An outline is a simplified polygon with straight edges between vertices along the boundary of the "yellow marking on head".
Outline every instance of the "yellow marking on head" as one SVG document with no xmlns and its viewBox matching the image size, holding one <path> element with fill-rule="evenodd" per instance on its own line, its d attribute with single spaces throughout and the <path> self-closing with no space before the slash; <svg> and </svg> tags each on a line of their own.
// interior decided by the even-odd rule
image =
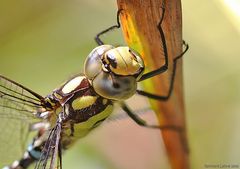
<svg viewBox="0 0 240 169">
<path fill-rule="evenodd" d="M 96 96 L 82 96 L 78 98 L 77 98 L 72 102 L 72 106 L 74 110 L 77 110 L 88 107 L 93 104 L 94 104 L 97 98 Z"/>
<path fill-rule="evenodd" d="M 62 91 L 65 95 L 66 94 L 71 92 L 78 87 L 79 84 L 80 86 L 81 81 L 86 77 L 83 76 L 79 76 L 75 77 L 75 78 L 71 80 L 67 83 L 65 85 L 62 89 Z"/>
</svg>

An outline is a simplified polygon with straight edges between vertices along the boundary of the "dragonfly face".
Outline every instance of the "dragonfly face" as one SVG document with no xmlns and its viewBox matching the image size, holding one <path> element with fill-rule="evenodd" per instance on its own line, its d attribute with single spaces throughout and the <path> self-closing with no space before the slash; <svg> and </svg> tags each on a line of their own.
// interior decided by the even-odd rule
<svg viewBox="0 0 240 169">
<path fill-rule="evenodd" d="M 140 56 L 135 53 L 127 47 L 119 47 L 115 48 L 110 45 L 103 45 L 94 49 L 87 58 L 84 66 L 85 74 L 91 82 L 94 89 L 98 94 L 105 98 L 113 100 L 124 100 L 130 97 L 135 94 L 137 87 L 137 81 L 141 76 L 144 70 L 144 66 L 143 61 Z"/>
</svg>

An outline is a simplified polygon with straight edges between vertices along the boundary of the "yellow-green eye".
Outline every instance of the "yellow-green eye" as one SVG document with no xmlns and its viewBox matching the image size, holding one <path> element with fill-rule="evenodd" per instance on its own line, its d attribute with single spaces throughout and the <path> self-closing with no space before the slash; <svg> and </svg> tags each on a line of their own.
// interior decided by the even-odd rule
<svg viewBox="0 0 240 169">
<path fill-rule="evenodd" d="M 92 51 L 88 56 L 85 61 L 84 68 L 84 72 L 86 76 L 90 79 L 92 79 L 98 75 L 102 70 L 103 65 L 102 58 L 102 57 L 106 52 L 107 51 L 114 48 L 113 46 L 109 45 L 103 45 L 98 47 L 97 47 L 94 49 Z"/>
<path fill-rule="evenodd" d="M 129 98 L 136 93 L 137 85 L 136 78 L 132 76 L 115 76 L 105 72 L 101 72 L 93 81 L 92 84 L 95 91 L 101 96 L 108 99 L 117 100 L 124 100 Z"/>
</svg>

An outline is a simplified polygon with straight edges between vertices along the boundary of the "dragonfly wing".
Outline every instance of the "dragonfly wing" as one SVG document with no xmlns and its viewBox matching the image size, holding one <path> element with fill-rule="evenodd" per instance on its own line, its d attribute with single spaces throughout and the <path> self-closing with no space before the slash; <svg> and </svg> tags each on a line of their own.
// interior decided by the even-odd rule
<svg viewBox="0 0 240 169">
<path fill-rule="evenodd" d="M 28 139 L 30 124 L 43 120 L 34 116 L 39 112 L 46 111 L 42 101 L 44 98 L 23 86 L 7 78 L 0 75 L 0 169 L 2 166 L 1 165 L 7 165 L 18 159 L 22 156 L 25 149 L 26 149 L 27 137 Z"/>
<path fill-rule="evenodd" d="M 62 124 L 58 122 L 54 128 L 52 128 L 42 150 L 42 152 L 39 160 L 35 166 L 35 169 L 47 169 L 45 168 L 53 169 L 58 168 L 62 169 L 61 156 L 61 145 L 60 141 Z M 58 162 L 57 160 L 58 158 Z"/>
<path fill-rule="evenodd" d="M 36 118 L 33 114 L 37 112 L 35 111 L 46 111 L 43 103 L 44 99 L 44 98 L 36 93 L 25 87 L 5 77 L 0 75 L 0 108 L 1 106 L 0 114 L 0 118 L 17 118 L 21 119 L 32 118 Z"/>
</svg>

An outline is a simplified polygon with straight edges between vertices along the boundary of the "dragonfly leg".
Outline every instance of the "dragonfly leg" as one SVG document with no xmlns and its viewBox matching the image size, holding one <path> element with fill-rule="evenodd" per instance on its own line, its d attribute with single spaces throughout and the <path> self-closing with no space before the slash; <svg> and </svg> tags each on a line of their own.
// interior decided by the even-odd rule
<svg viewBox="0 0 240 169">
<path fill-rule="evenodd" d="M 104 42 L 100 39 L 100 35 L 101 36 L 106 33 L 112 30 L 117 29 L 121 27 L 119 18 L 120 16 L 120 14 L 122 10 L 123 9 L 119 9 L 117 13 L 117 24 L 110 27 L 100 32 L 96 35 L 95 40 L 98 45 L 104 45 Z"/>
<path fill-rule="evenodd" d="M 161 67 L 157 69 L 144 74 L 143 75 L 139 80 L 140 81 L 142 81 L 155 76 L 160 74 L 164 72 L 168 69 L 168 52 L 166 42 L 165 35 L 163 30 L 161 26 L 164 18 L 165 10 L 164 4 L 163 3 L 162 10 L 162 15 L 160 20 L 157 26 L 157 27 L 159 31 L 160 37 L 162 44 L 162 45 L 164 56 L 165 63 Z"/>
<path fill-rule="evenodd" d="M 138 125 L 149 128 L 152 128 L 164 130 L 171 130 L 179 132 L 180 132 L 184 129 L 180 126 L 172 125 L 151 125 L 147 124 L 145 120 L 142 119 L 137 115 L 128 107 L 126 103 L 122 102 L 121 103 L 121 107 L 128 115 L 131 119 L 135 121 Z"/>
<path fill-rule="evenodd" d="M 178 56 L 173 60 L 173 71 L 171 77 L 170 85 L 168 91 L 166 95 L 158 95 L 150 93 L 145 91 L 139 90 L 137 90 L 137 94 L 148 97 L 149 98 L 158 100 L 163 101 L 167 101 L 171 95 L 172 91 L 173 91 L 174 83 L 176 72 L 177 64 L 177 60 L 178 60 L 185 54 L 189 47 L 183 40 L 184 47 L 185 45 L 185 50 Z"/>
<path fill-rule="evenodd" d="M 163 3 L 162 8 L 162 15 L 160 20 L 157 26 L 157 27 L 159 31 L 160 37 L 162 44 L 163 51 L 165 63 L 161 67 L 157 69 L 144 74 L 143 75 L 139 80 L 140 81 L 142 81 L 158 75 L 168 70 L 168 51 L 166 43 L 165 35 L 163 30 L 162 27 L 162 23 L 164 19 L 165 10 L 165 6 Z M 188 49 L 188 45 L 183 40 L 183 45 L 186 46 L 186 50 Z M 183 53 L 178 56 L 182 57 L 183 55 L 186 51 L 183 52 Z M 180 58 L 176 57 L 175 60 L 179 59 Z"/>
</svg>

